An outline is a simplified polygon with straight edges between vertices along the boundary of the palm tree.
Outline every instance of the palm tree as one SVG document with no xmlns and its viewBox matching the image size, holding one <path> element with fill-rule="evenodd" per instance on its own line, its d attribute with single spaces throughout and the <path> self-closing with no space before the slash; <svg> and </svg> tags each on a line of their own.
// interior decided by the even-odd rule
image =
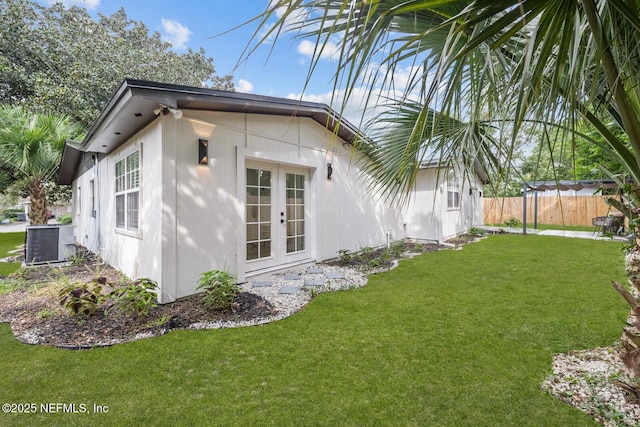
<svg viewBox="0 0 640 427">
<path fill-rule="evenodd" d="M 572 144 L 577 135 L 598 146 L 623 168 L 636 183 L 640 182 L 640 25 L 639 2 L 630 0 L 484 0 L 468 1 L 446 0 L 273 0 L 260 19 L 261 24 L 249 53 L 268 38 L 292 32 L 294 37 L 312 39 L 316 47 L 310 70 L 311 75 L 321 59 L 323 50 L 336 45 L 340 46 L 338 65 L 334 75 L 334 88 L 344 90 L 346 99 L 364 86 L 370 106 L 384 101 L 388 108 L 370 123 L 386 124 L 368 129 L 370 140 L 359 144 L 366 154 L 364 168 L 387 196 L 401 199 L 407 196 L 412 187 L 420 162 L 428 157 L 461 159 L 468 168 L 477 160 L 496 178 L 507 173 L 519 134 L 528 129 L 556 130 Z M 626 257 L 631 281 L 640 291 L 640 227 L 635 226 L 636 245 Z M 621 209 L 630 216 L 639 212 L 640 191 L 633 185 Z M 640 350 L 631 342 L 626 357 L 636 372 L 640 374 Z M 401 69 L 407 75 L 405 88 L 398 89 L 396 76 Z M 603 138 L 593 138 L 580 133 L 579 128 L 599 133 Z M 633 297 L 630 301 L 636 315 L 640 316 L 640 302 Z"/>
<path fill-rule="evenodd" d="M 49 181 L 58 169 L 65 141 L 70 138 L 78 136 L 79 127 L 71 122 L 68 117 L 33 113 L 26 110 L 21 107 L 0 106 L 0 164 L 16 171 L 24 178 L 24 188 L 29 194 L 31 205 L 29 216 L 31 225 L 44 224 L 48 223 L 48 215 L 45 183 Z"/>
</svg>

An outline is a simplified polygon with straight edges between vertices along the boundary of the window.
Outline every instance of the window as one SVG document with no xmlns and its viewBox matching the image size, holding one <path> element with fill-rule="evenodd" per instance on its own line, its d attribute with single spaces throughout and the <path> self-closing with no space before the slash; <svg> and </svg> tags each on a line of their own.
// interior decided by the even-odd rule
<svg viewBox="0 0 640 427">
<path fill-rule="evenodd" d="M 447 177 L 447 209 L 460 209 L 460 192 L 459 185 L 457 177 L 453 171 L 449 171 Z"/>
<path fill-rule="evenodd" d="M 115 168 L 115 181 L 116 213 L 116 228 L 137 231 L 139 224 L 139 216 L 138 218 L 139 204 L 140 168 L 140 151 L 138 150 L 116 163 Z"/>
</svg>

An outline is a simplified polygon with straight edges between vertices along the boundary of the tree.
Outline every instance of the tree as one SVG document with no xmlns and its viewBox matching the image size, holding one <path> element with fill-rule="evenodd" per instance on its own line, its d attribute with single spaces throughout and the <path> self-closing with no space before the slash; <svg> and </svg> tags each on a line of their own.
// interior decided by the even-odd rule
<svg viewBox="0 0 640 427">
<path fill-rule="evenodd" d="M 58 169 L 64 144 L 67 139 L 79 137 L 80 127 L 72 123 L 69 117 L 32 113 L 21 107 L 0 106 L 0 166 L 17 172 L 24 180 L 24 186 L 30 197 L 31 207 L 29 215 L 31 225 L 44 224 L 48 223 L 48 215 L 45 185 Z"/>
<path fill-rule="evenodd" d="M 129 19 L 123 8 L 110 16 L 99 15 L 97 22 L 84 9 L 77 7 L 66 8 L 60 3 L 45 7 L 28 0 L 0 0 L 0 102 L 22 105 L 39 112 L 57 111 L 88 127 L 93 122 L 124 78 L 133 78 L 196 86 L 208 86 L 233 91 L 232 76 L 216 77 L 212 58 L 208 57 L 202 48 L 197 52 L 190 49 L 180 54 L 173 51 L 169 43 L 162 42 L 159 32 L 150 33 L 143 23 Z"/>
<path fill-rule="evenodd" d="M 613 159 L 598 146 L 605 143 L 601 135 L 596 131 L 591 130 L 582 123 L 577 128 L 579 133 L 573 138 L 568 139 L 564 138 L 556 132 L 539 132 L 536 136 L 538 141 L 529 156 L 525 157 L 518 168 L 523 181 L 587 180 L 606 178 L 606 171 L 616 175 L 622 175 L 624 171 L 622 165 Z M 625 135 L 618 131 L 617 137 L 626 144 Z M 586 139 L 579 136 L 579 134 L 586 134 L 590 140 L 597 141 L 598 145 Z"/>
<path fill-rule="evenodd" d="M 505 175 L 509 169 L 518 136 L 526 123 L 535 123 L 560 130 L 560 137 L 567 140 L 578 136 L 599 148 L 636 181 L 640 183 L 640 51 L 637 47 L 640 36 L 640 19 L 637 2 L 629 0 L 477 0 L 473 1 L 375 0 L 283 0 L 271 2 L 262 17 L 261 27 L 256 34 L 267 34 L 257 43 L 286 32 L 314 39 L 316 47 L 310 70 L 311 75 L 325 50 L 341 41 L 333 87 L 343 89 L 347 97 L 364 85 L 372 105 L 385 98 L 387 109 L 374 122 L 385 124 L 373 130 L 370 136 L 373 141 L 364 143 L 365 169 L 394 198 L 410 193 L 419 165 L 425 156 L 462 158 L 469 170 L 475 158 L 496 175 Z M 635 223 L 636 244 L 626 257 L 631 282 L 640 290 L 640 222 Z M 637 186 L 628 189 L 626 203 L 619 206 L 629 217 L 639 213 L 640 192 Z M 640 375 L 640 347 L 627 340 L 627 363 Z M 401 69 L 408 72 L 406 88 L 397 91 L 394 76 Z M 640 301 L 631 298 L 630 304 L 640 317 Z M 580 123 L 585 123 L 588 132 L 581 132 Z"/>
</svg>

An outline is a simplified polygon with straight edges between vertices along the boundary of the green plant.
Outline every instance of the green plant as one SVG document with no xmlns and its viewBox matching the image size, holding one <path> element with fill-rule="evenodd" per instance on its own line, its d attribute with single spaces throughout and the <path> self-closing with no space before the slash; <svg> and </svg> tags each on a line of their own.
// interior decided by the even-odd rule
<svg viewBox="0 0 640 427">
<path fill-rule="evenodd" d="M 159 327 L 164 325 L 169 321 L 169 317 L 167 316 L 163 316 L 159 318 L 144 325 L 146 327 Z"/>
<path fill-rule="evenodd" d="M 369 260 L 374 252 L 374 248 L 366 246 L 362 248 L 361 248 L 359 252 L 358 257 L 360 260 L 365 261 Z"/>
<path fill-rule="evenodd" d="M 202 273 L 200 280 L 199 278 L 197 289 L 203 290 L 203 304 L 207 307 L 213 308 L 217 310 L 225 311 L 231 309 L 235 297 L 241 288 L 236 284 L 236 276 L 225 270 L 212 270 Z"/>
<path fill-rule="evenodd" d="M 70 214 L 65 214 L 59 217 L 58 221 L 61 224 L 71 224 L 72 222 L 73 216 Z"/>
<path fill-rule="evenodd" d="M 60 300 L 60 305 L 67 309 L 70 313 L 76 316 L 92 316 L 96 312 L 98 308 L 104 301 L 105 297 L 102 293 L 103 286 L 107 280 L 103 278 L 99 278 L 85 284 L 75 283 L 69 283 L 58 292 L 58 297 Z"/>
<path fill-rule="evenodd" d="M 370 266 L 374 268 L 382 266 L 381 265 L 381 260 L 379 258 L 375 258 L 371 260 L 370 261 Z"/>
<path fill-rule="evenodd" d="M 111 294 L 119 308 L 126 314 L 136 314 L 139 316 L 148 316 L 150 309 L 157 306 L 157 294 L 158 286 L 156 282 L 147 278 L 142 278 L 114 290 Z"/>
<path fill-rule="evenodd" d="M 418 252 L 424 252 L 425 247 L 424 244 L 420 243 L 416 243 L 414 246 L 414 250 Z"/>
<path fill-rule="evenodd" d="M 522 226 L 522 222 L 516 218 L 514 217 L 512 217 L 507 220 L 504 223 L 505 226 L 511 228 L 516 228 Z"/>
<path fill-rule="evenodd" d="M 403 241 L 396 241 L 390 244 L 389 250 L 390 254 L 395 257 L 400 257 L 406 250 L 406 243 Z"/>
<path fill-rule="evenodd" d="M 70 262 L 73 266 L 77 266 L 81 265 L 85 262 L 87 258 L 88 252 L 87 250 L 81 247 L 76 247 L 75 253 L 67 258 L 67 261 Z"/>
<path fill-rule="evenodd" d="M 346 264 L 350 262 L 354 259 L 354 256 L 352 252 L 346 249 L 337 250 L 339 262 L 342 264 Z"/>
<path fill-rule="evenodd" d="M 486 232 L 482 229 L 478 227 L 471 227 L 468 233 L 469 235 L 474 236 L 483 236 L 485 233 Z"/>
</svg>

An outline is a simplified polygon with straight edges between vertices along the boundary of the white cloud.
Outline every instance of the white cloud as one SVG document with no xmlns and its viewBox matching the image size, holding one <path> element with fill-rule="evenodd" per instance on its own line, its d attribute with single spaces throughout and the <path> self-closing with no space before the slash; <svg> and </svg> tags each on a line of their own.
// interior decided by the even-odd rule
<svg viewBox="0 0 640 427">
<path fill-rule="evenodd" d="M 244 79 L 240 79 L 237 84 L 236 88 L 238 92 L 247 93 L 251 92 L 253 90 L 254 86 L 252 83 Z"/>
<path fill-rule="evenodd" d="M 326 104 L 330 106 L 353 124 L 363 129 L 369 120 L 374 117 L 382 111 L 382 107 L 378 106 L 379 89 L 375 89 L 372 94 L 367 100 L 369 89 L 363 86 L 354 89 L 351 93 L 349 97 L 345 100 L 346 95 L 344 90 L 340 90 L 335 92 L 328 92 L 320 94 L 305 94 L 305 95 L 290 93 L 286 98 Z"/>
<path fill-rule="evenodd" d="M 72 6 L 78 6 L 90 10 L 97 8 L 100 4 L 100 0 L 46 0 L 47 4 L 51 5 L 57 2 L 64 4 L 68 8 Z"/>
<path fill-rule="evenodd" d="M 188 27 L 184 26 L 178 21 L 161 18 L 163 32 L 162 36 L 162 40 L 169 43 L 176 49 L 184 49 L 192 33 Z"/>
<path fill-rule="evenodd" d="M 336 43 L 329 40 L 326 44 L 317 46 L 318 50 L 322 49 L 320 53 L 320 59 L 323 59 L 333 61 L 338 61 L 340 54 L 340 46 Z M 316 49 L 316 44 L 308 40 L 303 40 L 298 44 L 297 49 L 298 53 L 310 58 L 314 56 L 318 56 L 318 52 L 315 52 Z"/>
</svg>

